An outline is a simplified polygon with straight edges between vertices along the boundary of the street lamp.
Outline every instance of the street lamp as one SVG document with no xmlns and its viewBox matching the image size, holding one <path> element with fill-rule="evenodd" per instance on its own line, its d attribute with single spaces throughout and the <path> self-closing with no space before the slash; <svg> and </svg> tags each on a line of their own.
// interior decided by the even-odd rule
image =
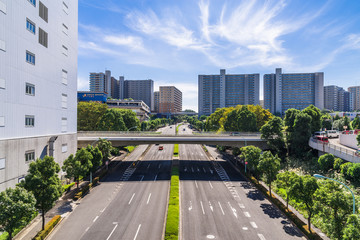
<svg viewBox="0 0 360 240">
<path fill-rule="evenodd" d="M 332 178 L 330 178 L 323 176 L 319 174 L 314 174 L 313 176 L 317 178 L 323 178 L 338 182 L 339 183 L 346 187 L 351 193 L 353 198 L 353 214 L 355 214 L 355 199 L 353 191 L 347 186 L 343 183 L 339 181 Z"/>
<path fill-rule="evenodd" d="M 127 130 L 127 132 L 128 134 L 130 130 L 134 128 L 138 128 L 138 126 L 133 126 L 135 127 L 131 127 L 131 128 Z"/>
</svg>

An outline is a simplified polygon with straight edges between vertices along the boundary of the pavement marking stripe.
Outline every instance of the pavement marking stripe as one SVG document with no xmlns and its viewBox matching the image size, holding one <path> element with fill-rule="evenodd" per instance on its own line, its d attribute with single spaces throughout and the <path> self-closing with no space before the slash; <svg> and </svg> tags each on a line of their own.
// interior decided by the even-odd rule
<svg viewBox="0 0 360 240">
<path fill-rule="evenodd" d="M 143 174 L 140 180 L 141 182 L 143 180 L 144 176 Z"/>
<path fill-rule="evenodd" d="M 244 212 L 244 215 L 247 217 L 251 217 L 249 213 L 250 212 Z"/>
<path fill-rule="evenodd" d="M 243 209 L 245 208 L 244 204 L 238 203 L 239 207 Z"/>
<path fill-rule="evenodd" d="M 212 189 L 213 187 L 210 181 L 209 180 L 209 184 Z"/>
<path fill-rule="evenodd" d="M 201 206 L 203 214 L 205 215 L 205 213 L 202 201 L 200 201 Z"/>
<path fill-rule="evenodd" d="M 225 214 L 221 205 L 219 201 L 218 203 L 223 215 L 225 215 Z"/>
<path fill-rule="evenodd" d="M 198 188 L 198 185 L 196 179 L 195 182 L 196 188 Z"/>
<path fill-rule="evenodd" d="M 99 216 L 96 216 L 93 221 L 94 223 L 98 218 Z"/>
<path fill-rule="evenodd" d="M 139 224 L 137 231 L 134 237 L 134 240 L 136 240 L 138 234 L 141 227 L 141 224 Z"/>
<path fill-rule="evenodd" d="M 103 213 L 107 207 L 107 206 L 100 211 L 102 213 Z"/>
<path fill-rule="evenodd" d="M 151 197 L 151 193 L 150 193 L 148 198 L 147 201 L 147 205 L 149 202 Z"/>
<path fill-rule="evenodd" d="M 135 194 L 134 192 L 128 204 L 130 205 L 132 200 L 133 200 L 133 199 L 135 195 Z"/>
<path fill-rule="evenodd" d="M 157 174 L 154 179 L 155 182 L 157 179 Z"/>
<path fill-rule="evenodd" d="M 86 233 L 88 231 L 90 227 L 87 227 L 85 231 Z"/>
<path fill-rule="evenodd" d="M 266 240 L 266 238 L 261 234 L 257 234 L 260 239 L 262 240 Z"/>
<path fill-rule="evenodd" d="M 117 227 L 118 225 L 117 223 L 115 226 L 106 240 L 109 240 L 111 236 Z"/>
<path fill-rule="evenodd" d="M 147 168 L 151 167 L 150 166 L 150 164 L 148 164 Z"/>
<path fill-rule="evenodd" d="M 253 228 L 258 228 L 255 222 L 250 222 L 250 224 L 251 224 Z"/>
<path fill-rule="evenodd" d="M 160 169 L 161 168 L 161 164 L 159 164 L 158 168 Z"/>
</svg>

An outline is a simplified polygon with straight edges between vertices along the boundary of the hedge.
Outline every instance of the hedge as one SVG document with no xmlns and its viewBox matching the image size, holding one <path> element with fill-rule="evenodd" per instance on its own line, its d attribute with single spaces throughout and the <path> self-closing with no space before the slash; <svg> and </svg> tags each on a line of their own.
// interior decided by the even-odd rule
<svg viewBox="0 0 360 240">
<path fill-rule="evenodd" d="M 75 185 L 75 182 L 72 182 L 72 183 L 62 186 L 63 193 L 64 192 L 65 192 L 69 190 L 70 190 L 71 187 Z"/>
<path fill-rule="evenodd" d="M 61 219 L 61 217 L 60 215 L 56 215 L 46 224 L 44 230 L 40 231 L 33 239 L 34 240 L 41 240 L 45 239 L 48 235 L 53 229 Z"/>
<path fill-rule="evenodd" d="M 75 200 L 77 200 L 85 195 L 89 190 L 92 186 L 93 184 L 90 183 L 86 185 L 81 188 L 79 192 L 75 194 L 74 199 Z"/>
</svg>

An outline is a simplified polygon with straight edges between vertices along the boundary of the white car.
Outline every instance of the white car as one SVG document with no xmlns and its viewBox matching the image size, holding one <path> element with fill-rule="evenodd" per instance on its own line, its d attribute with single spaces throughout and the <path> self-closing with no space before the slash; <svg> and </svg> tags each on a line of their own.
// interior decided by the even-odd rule
<svg viewBox="0 0 360 240">
<path fill-rule="evenodd" d="M 338 138 L 339 136 L 339 132 L 336 130 L 327 130 L 326 133 L 329 139 L 330 138 Z"/>
</svg>

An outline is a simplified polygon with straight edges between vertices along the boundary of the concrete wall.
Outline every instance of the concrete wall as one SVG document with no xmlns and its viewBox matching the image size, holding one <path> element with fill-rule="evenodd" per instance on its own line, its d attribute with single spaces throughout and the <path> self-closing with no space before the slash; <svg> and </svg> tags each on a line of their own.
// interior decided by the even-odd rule
<svg viewBox="0 0 360 240">
<path fill-rule="evenodd" d="M 355 134 L 340 134 L 339 136 L 340 142 L 341 144 L 354 149 L 357 150 L 358 148 L 358 143 L 356 139 L 357 135 Z"/>
</svg>

